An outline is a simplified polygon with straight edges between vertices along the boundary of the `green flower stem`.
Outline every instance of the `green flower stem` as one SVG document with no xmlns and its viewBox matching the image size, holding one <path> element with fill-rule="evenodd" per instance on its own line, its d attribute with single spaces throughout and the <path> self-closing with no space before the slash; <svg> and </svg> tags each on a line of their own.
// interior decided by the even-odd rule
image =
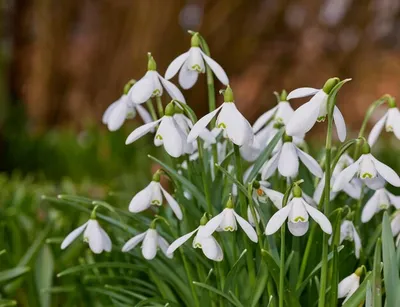
<svg viewBox="0 0 400 307">
<path fill-rule="evenodd" d="M 157 113 L 156 115 L 155 109 L 154 107 L 151 99 L 150 99 L 146 101 L 146 104 L 149 111 L 153 120 L 154 121 L 158 120 Z"/>
<path fill-rule="evenodd" d="M 386 94 L 387 95 L 384 95 L 379 99 L 373 102 L 369 107 L 366 113 L 361 127 L 359 133 L 358 138 L 363 138 L 369 120 L 376 109 L 383 104 L 389 101 L 393 98 L 391 96 Z M 360 145 L 362 144 L 357 144 L 356 148 L 355 149 L 353 159 L 357 159 L 359 155 L 360 151 Z"/>
<path fill-rule="evenodd" d="M 283 223 L 281 227 L 281 237 L 280 258 L 280 268 L 279 289 L 279 307 L 284 307 L 284 289 L 285 269 L 285 241 L 286 223 Z"/>
<path fill-rule="evenodd" d="M 306 247 L 303 256 L 301 264 L 297 282 L 296 285 L 296 290 L 299 288 L 302 283 L 304 277 L 305 271 L 307 267 L 309 254 L 310 254 L 311 248 L 314 243 L 314 237 L 316 229 L 316 223 L 313 223 L 311 227 L 310 234 L 308 238 Z"/>
<path fill-rule="evenodd" d="M 180 253 L 183 261 L 185 270 L 187 275 L 188 281 L 190 285 L 191 290 L 194 301 L 194 303 L 196 307 L 200 307 L 200 305 L 196 291 L 195 287 L 193 283 L 193 280 L 189 265 L 182 249 L 180 249 Z"/>
<path fill-rule="evenodd" d="M 205 161 L 204 156 L 204 154 L 203 145 L 199 138 L 197 138 L 198 151 L 199 155 L 199 160 L 202 164 L 203 169 L 202 176 L 202 180 L 207 206 L 207 210 L 209 214 L 213 214 L 213 208 L 211 200 L 211 196 L 209 187 L 208 182 L 207 173 L 208 175 L 207 169 L 207 165 L 208 161 Z"/>
<path fill-rule="evenodd" d="M 244 234 L 244 240 L 246 243 L 247 252 L 246 256 L 247 260 L 247 265 L 249 273 L 250 284 L 254 286 L 256 279 L 256 275 L 252 251 L 252 247 Z M 240 153 L 239 146 L 234 144 L 235 167 L 236 171 L 236 179 L 241 183 L 243 183 L 243 173 Z M 240 212 L 243 217 L 246 213 L 246 195 L 238 188 L 238 192 L 240 204 Z"/>
<path fill-rule="evenodd" d="M 258 243 L 260 248 L 260 252 L 263 248 L 262 239 L 262 233 L 261 229 L 256 217 L 256 211 L 254 207 L 252 193 L 253 195 L 253 185 L 254 184 L 250 183 L 248 185 L 248 196 L 249 204 L 248 204 L 252 215 L 254 219 L 256 230 L 258 237 Z"/>
<path fill-rule="evenodd" d="M 156 96 L 156 101 L 158 113 L 160 118 L 164 116 L 164 110 L 161 98 L 160 96 Z"/>
</svg>

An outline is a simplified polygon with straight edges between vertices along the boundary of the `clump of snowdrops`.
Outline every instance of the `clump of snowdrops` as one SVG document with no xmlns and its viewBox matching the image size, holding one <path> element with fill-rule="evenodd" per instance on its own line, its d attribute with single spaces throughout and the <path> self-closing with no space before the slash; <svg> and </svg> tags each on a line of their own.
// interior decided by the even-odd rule
<svg viewBox="0 0 400 307">
<path fill-rule="evenodd" d="M 330 78 L 317 88 L 306 87 L 275 93 L 278 105 L 262 114 L 252 126 L 236 107 L 234 93 L 224 69 L 211 57 L 206 41 L 199 33 L 191 32 L 191 48 L 172 61 L 164 75 L 158 73 L 155 58 L 149 52 L 146 73 L 141 79 L 128 81 L 121 97 L 106 110 L 102 120 L 112 132 L 119 129 L 125 121 L 138 113 L 144 122 L 126 138 L 127 145 L 150 133 L 155 145 L 163 148 L 164 158 L 147 157 L 160 166 L 146 186 L 132 195 L 125 205 L 128 210 L 118 210 L 109 203 L 94 201 L 88 204 L 94 206 L 86 222 L 68 234 L 61 244 L 61 249 L 67 249 L 77 237 L 86 242 L 93 254 L 112 253 L 101 261 L 64 270 L 59 276 L 91 270 L 108 274 L 107 282 L 99 276 L 98 282 L 116 306 L 252 306 L 359 306 L 364 303 L 368 306 L 400 306 L 399 251 L 396 247 L 400 237 L 394 239 L 400 232 L 400 197 L 391 193 L 392 186 L 400 188 L 400 179 L 395 170 L 374 156 L 374 145 L 384 129 L 400 140 L 400 114 L 393 97 L 385 95 L 370 105 L 357 138 L 347 139 L 345 120 L 336 104 L 341 89 L 350 79 Z M 201 74 L 206 73 L 209 113 L 199 119 L 189 105 L 202 102 L 186 101 L 181 90 L 169 80 L 176 78 L 181 88 L 185 90 L 195 86 Z M 317 125 L 326 127 L 325 146 L 310 153 L 305 136 Z M 388 110 L 367 135 L 366 129 L 371 116 L 379 106 Z M 294 111 L 291 101 L 303 97 L 311 98 Z M 80 199 L 60 194 L 59 200 L 71 203 Z M 224 102 L 217 107 L 216 98 L 220 93 Z M 216 92 L 215 77 L 221 90 Z"/>
</svg>

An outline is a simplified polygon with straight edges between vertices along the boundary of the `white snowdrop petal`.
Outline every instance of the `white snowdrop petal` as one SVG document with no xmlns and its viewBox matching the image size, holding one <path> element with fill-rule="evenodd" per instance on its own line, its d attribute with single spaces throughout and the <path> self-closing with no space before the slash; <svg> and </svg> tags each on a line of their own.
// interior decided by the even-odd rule
<svg viewBox="0 0 400 307">
<path fill-rule="evenodd" d="M 309 221 L 300 222 L 302 221 L 296 222 L 288 221 L 288 228 L 292 235 L 293 234 L 295 236 L 302 236 L 308 231 L 309 227 Z"/>
<path fill-rule="evenodd" d="M 119 102 L 113 109 L 110 113 L 108 119 L 107 125 L 109 130 L 111 131 L 115 131 L 119 129 L 123 124 L 125 121 L 127 115 L 128 107 L 124 100 L 121 99 Z"/>
<path fill-rule="evenodd" d="M 125 142 L 126 145 L 135 142 L 135 141 L 151 131 L 156 127 L 161 120 L 160 118 L 159 120 L 143 125 L 135 129 L 128 137 Z"/>
<path fill-rule="evenodd" d="M 151 123 L 153 120 L 149 112 L 141 105 L 135 105 L 135 107 L 140 116 L 145 124 Z"/>
<path fill-rule="evenodd" d="M 225 214 L 225 208 L 221 213 L 217 215 L 208 221 L 207 224 L 198 232 L 202 234 L 201 235 L 206 237 L 212 235 L 212 233 L 214 233 L 221 223 L 224 218 Z"/>
<path fill-rule="evenodd" d="M 152 79 L 150 73 L 149 75 L 147 71 L 146 75 L 133 85 L 128 94 L 130 98 L 134 103 L 139 104 L 143 103 L 150 99 L 153 93 L 154 89 L 154 83 Z"/>
<path fill-rule="evenodd" d="M 300 136 L 304 134 L 310 130 L 314 125 L 318 118 L 320 102 L 312 98 L 310 101 L 304 104 L 297 109 L 296 109 L 294 113 L 289 121 L 286 126 L 286 133 L 291 136 Z"/>
<path fill-rule="evenodd" d="M 400 212 L 396 213 L 394 218 L 392 219 L 391 224 L 391 229 L 393 236 L 396 236 L 400 231 Z"/>
<path fill-rule="evenodd" d="M 374 178 L 370 178 L 362 179 L 362 180 L 368 188 L 369 188 L 373 190 L 378 190 L 384 187 L 386 183 L 385 179 L 381 178 L 383 177 L 378 174 L 379 175 Z"/>
<path fill-rule="evenodd" d="M 200 243 L 201 241 L 202 250 L 205 256 L 209 259 L 215 261 L 222 261 L 223 259 L 223 252 L 221 247 L 214 237 L 212 236 L 208 236 L 210 237 L 201 238 Z"/>
<path fill-rule="evenodd" d="M 315 208 L 311 206 L 305 202 L 303 202 L 303 204 L 305 207 L 310 216 L 312 217 L 315 222 L 319 224 L 321 228 L 325 233 L 330 234 L 332 233 L 332 226 L 330 222 L 326 216 Z"/>
<path fill-rule="evenodd" d="M 126 242 L 122 248 L 122 252 L 127 252 L 131 250 L 139 244 L 144 238 L 146 234 L 146 232 L 142 233 L 141 233 L 133 237 Z"/>
<path fill-rule="evenodd" d="M 400 187 L 400 179 L 396 172 L 391 168 L 378 160 L 371 155 L 372 158 L 375 166 L 378 172 L 386 181 L 394 186 L 399 187 Z"/>
<path fill-rule="evenodd" d="M 110 252 L 112 248 L 112 243 L 110 238 L 108 234 L 101 228 L 100 227 L 100 231 L 102 235 L 103 249 L 108 252 Z"/>
<path fill-rule="evenodd" d="M 156 256 L 158 243 L 158 235 L 156 230 L 152 229 L 148 229 L 144 238 L 142 246 L 142 254 L 145 259 L 150 260 L 151 260 Z"/>
<path fill-rule="evenodd" d="M 137 193 L 132 199 L 129 205 L 129 211 L 135 213 L 141 212 L 149 208 L 151 204 L 152 193 L 151 189 L 151 185 L 149 184 L 146 188 Z"/>
<path fill-rule="evenodd" d="M 360 160 L 361 158 L 360 159 L 352 164 L 346 168 L 337 176 L 333 185 L 332 189 L 335 193 L 343 189 L 344 185 L 348 184 L 357 172 L 359 167 Z"/>
<path fill-rule="evenodd" d="M 265 165 L 264 167 L 263 165 L 261 176 L 262 180 L 266 180 L 271 177 L 272 174 L 274 173 L 278 166 L 280 153 L 281 153 L 281 150 L 279 150 Z"/>
<path fill-rule="evenodd" d="M 353 227 L 353 238 L 355 246 L 355 255 L 358 260 L 360 257 L 360 253 L 362 245 L 361 244 L 361 240 L 354 226 Z"/>
<path fill-rule="evenodd" d="M 183 216 L 181 209 L 179 205 L 175 199 L 163 188 L 161 186 L 161 189 L 169 205 L 176 216 L 179 220 L 182 220 Z"/>
<path fill-rule="evenodd" d="M 275 213 L 268 222 L 265 232 L 266 235 L 270 235 L 274 233 L 280 228 L 287 218 L 289 214 L 292 207 L 290 203 Z"/>
<path fill-rule="evenodd" d="M 280 154 L 278 165 L 278 169 L 280 174 L 285 177 L 294 177 L 297 175 L 299 167 L 299 162 L 297 154 L 295 145 L 293 143 L 289 142 L 285 142 L 282 147 Z"/>
<path fill-rule="evenodd" d="M 158 236 L 158 244 L 161 250 L 165 256 L 171 259 L 173 258 L 173 253 L 168 253 L 169 245 L 167 241 L 162 237 L 159 234 Z"/>
<path fill-rule="evenodd" d="M 167 251 L 167 254 L 171 254 L 178 248 L 182 245 L 188 240 L 198 231 L 199 227 L 197 228 L 191 232 L 184 235 L 180 237 L 173 242 L 172 242 Z"/>
<path fill-rule="evenodd" d="M 227 75 L 221 66 L 214 60 L 208 56 L 202 51 L 200 50 L 201 53 L 205 61 L 222 84 L 227 85 L 229 84 L 229 79 Z"/>
<path fill-rule="evenodd" d="M 341 280 L 338 286 L 338 298 L 342 298 L 347 296 L 347 295 L 351 289 L 353 284 L 354 284 L 356 275 L 354 273 Z"/>
<path fill-rule="evenodd" d="M 318 89 L 307 87 L 301 87 L 303 88 L 298 88 L 290 92 L 287 97 L 287 100 L 298 98 L 301 98 L 309 96 L 314 95 L 320 90 Z"/>
<path fill-rule="evenodd" d="M 368 200 L 364 207 L 362 211 L 361 220 L 364 223 L 366 223 L 371 220 L 371 219 L 378 210 L 378 196 L 377 192 L 375 192 L 372 197 Z"/>
<path fill-rule="evenodd" d="M 171 62 L 166 71 L 165 75 L 165 79 L 169 80 L 169 79 L 173 78 L 182 66 L 187 59 L 189 55 L 189 51 L 180 55 Z"/>
<path fill-rule="evenodd" d="M 168 154 L 173 157 L 177 158 L 184 154 L 184 141 L 186 141 L 181 138 L 183 137 L 178 130 L 179 128 L 171 116 L 164 116 L 159 128 L 157 132 L 162 138 L 164 147 Z"/>
<path fill-rule="evenodd" d="M 240 226 L 249 238 L 251 240 L 256 243 L 258 242 L 258 239 L 257 234 L 252 226 L 243 218 L 234 211 L 233 210 L 233 214 L 234 214 L 237 221 Z"/>
<path fill-rule="evenodd" d="M 253 132 L 255 133 L 262 129 L 266 123 L 270 120 L 277 110 L 278 106 L 275 106 L 275 107 L 261 115 L 255 122 L 253 125 Z"/>
<path fill-rule="evenodd" d="M 108 119 L 111 113 L 114 108 L 120 101 L 120 99 L 118 99 L 118 100 L 109 105 L 105 112 L 104 113 L 102 117 L 102 122 L 103 124 L 107 124 L 108 123 Z"/>
<path fill-rule="evenodd" d="M 389 192 L 386 193 L 388 194 L 391 204 L 392 204 L 397 208 L 395 209 L 400 209 L 400 196 L 396 196 Z"/>
<path fill-rule="evenodd" d="M 96 220 L 90 220 L 87 227 L 87 239 L 89 246 L 93 253 L 98 254 L 100 254 L 103 250 L 103 241 L 102 234 L 100 230 L 100 226 Z"/>
<path fill-rule="evenodd" d="M 277 209 L 281 209 L 284 195 L 281 193 L 277 191 L 275 191 L 271 189 L 266 188 L 262 186 L 259 188 L 262 189 L 262 190 L 271 201 Z"/>
<path fill-rule="evenodd" d="M 85 223 L 77 228 L 67 235 L 67 236 L 63 241 L 61 245 L 61 249 L 64 249 L 70 245 L 85 229 L 88 223 L 87 221 L 86 223 Z"/>
<path fill-rule="evenodd" d="M 333 117 L 333 119 L 335 124 L 338 137 L 341 142 L 344 142 L 346 138 L 346 127 L 344 119 L 342 114 L 336 105 L 334 108 Z"/>
<path fill-rule="evenodd" d="M 196 140 L 199 135 L 200 135 L 210 122 L 216 115 L 222 107 L 224 105 L 222 105 L 216 109 L 203 117 L 195 123 L 187 138 L 187 142 L 190 143 Z"/>
<path fill-rule="evenodd" d="M 376 142 L 385 125 L 385 124 L 388 114 L 386 113 L 374 126 L 371 130 L 371 131 L 368 137 L 368 144 L 372 147 Z"/>
<path fill-rule="evenodd" d="M 193 87 L 196 82 L 198 78 L 199 73 L 197 71 L 191 70 L 190 70 L 185 66 L 181 68 L 179 75 L 179 83 L 183 89 L 189 89 Z"/>
<path fill-rule="evenodd" d="M 186 103 L 186 101 L 183 95 L 176 85 L 175 85 L 171 82 L 163 78 L 162 76 L 158 75 L 159 79 L 160 79 L 162 84 L 168 93 L 171 98 L 174 99 L 178 100 L 179 102 L 187 104 Z"/>
<path fill-rule="evenodd" d="M 317 161 L 311 156 L 303 151 L 296 147 L 295 146 L 298 155 L 303 164 L 305 165 L 312 174 L 320 178 L 322 178 L 323 174 L 323 172 Z"/>
</svg>

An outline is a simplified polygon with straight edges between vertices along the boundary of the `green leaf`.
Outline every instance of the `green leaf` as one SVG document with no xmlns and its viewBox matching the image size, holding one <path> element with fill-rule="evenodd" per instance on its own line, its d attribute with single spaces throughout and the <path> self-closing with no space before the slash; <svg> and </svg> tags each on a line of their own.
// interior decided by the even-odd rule
<svg viewBox="0 0 400 307">
<path fill-rule="evenodd" d="M 269 143 L 268 145 L 262 152 L 255 162 L 253 167 L 248 177 L 247 182 L 252 182 L 256 177 L 259 171 L 267 160 L 271 154 L 273 150 L 279 141 L 282 137 L 284 132 L 284 128 L 281 128 L 272 139 Z"/>
<path fill-rule="evenodd" d="M 10 281 L 11 280 L 21 276 L 25 274 L 30 271 L 30 267 L 16 267 L 16 268 L 5 270 L 0 272 L 0 281 L 1 283 Z"/>
<path fill-rule="evenodd" d="M 218 164 L 216 162 L 215 166 L 233 182 L 246 196 L 247 194 L 247 190 L 244 186 L 244 185 L 239 182 L 234 176 L 225 169 Z"/>
<path fill-rule="evenodd" d="M 272 255 L 267 251 L 266 250 L 262 250 L 262 254 L 263 258 L 267 265 L 268 270 L 272 277 L 277 287 L 279 286 L 280 274 L 280 270 L 279 266 L 276 262 Z M 299 307 L 301 306 L 298 300 L 295 295 L 294 291 L 291 290 L 288 285 L 288 282 L 285 278 L 284 285 L 284 294 L 285 292 L 284 300 L 287 306 L 294 307 Z"/>
<path fill-rule="evenodd" d="M 372 290 L 371 286 L 371 282 L 369 280 L 367 283 L 366 296 L 366 298 L 365 307 L 373 307 Z"/>
<path fill-rule="evenodd" d="M 372 275 L 373 273 L 372 286 L 372 296 L 373 306 L 376 307 L 380 307 L 382 304 L 382 294 L 381 273 L 381 268 L 382 270 L 381 261 L 381 239 L 379 238 L 376 244 L 374 258 L 373 268 Z"/>
<path fill-rule="evenodd" d="M 85 271 L 100 268 L 108 268 L 125 269 L 129 269 L 137 271 L 144 271 L 148 268 L 144 265 L 140 265 L 132 264 L 124 262 L 98 262 L 100 263 L 89 264 L 85 264 L 69 268 L 57 274 L 57 277 L 60 277 Z"/>
<path fill-rule="evenodd" d="M 260 298 L 265 291 L 265 287 L 267 283 L 268 279 L 268 272 L 266 263 L 263 260 L 260 264 L 260 268 L 257 277 L 256 281 L 255 288 L 252 292 L 252 300 L 251 307 L 254 307 L 258 305 Z"/>
<path fill-rule="evenodd" d="M 372 276 L 371 272 L 368 272 L 364 280 L 359 287 L 346 302 L 346 303 L 341 306 L 346 307 L 359 307 L 364 301 L 366 296 L 366 292 L 368 283 L 372 281 Z M 391 306 L 393 305 L 389 305 L 387 306 Z"/>
<path fill-rule="evenodd" d="M 160 165 L 164 170 L 168 172 L 170 176 L 181 183 L 193 196 L 197 198 L 197 199 L 200 203 L 205 205 L 206 201 L 204 195 L 199 191 L 197 187 L 184 177 L 176 172 L 175 170 L 163 162 L 156 158 L 150 155 L 148 155 L 149 158 Z"/>
<path fill-rule="evenodd" d="M 382 229 L 382 235 L 383 267 L 387 304 L 387 306 L 400 306 L 400 297 L 399 293 L 400 281 L 395 249 L 394 242 L 389 219 L 387 212 L 385 212 L 383 216 Z"/>
<path fill-rule="evenodd" d="M 14 300 L 0 299 L 0 307 L 6 307 L 13 306 L 17 306 L 17 301 Z"/>
<path fill-rule="evenodd" d="M 245 258 L 244 256 L 247 252 L 246 248 L 240 255 L 238 259 L 234 264 L 229 272 L 228 272 L 225 283 L 224 290 L 223 290 L 225 293 L 229 291 L 228 290 L 234 289 L 235 282 L 237 282 L 237 274 L 239 273 L 240 269 L 244 263 Z"/>
<path fill-rule="evenodd" d="M 38 291 L 38 296 L 42 307 L 51 307 L 51 297 L 50 293 L 41 291 L 43 289 L 52 287 L 52 283 L 54 271 L 54 261 L 52 253 L 48 245 L 44 245 L 40 251 L 37 258 L 35 268 L 35 277 L 36 287 Z"/>
<path fill-rule="evenodd" d="M 213 287 L 203 283 L 197 282 L 194 281 L 193 284 L 197 286 L 201 287 L 210 291 L 224 298 L 229 301 L 229 302 L 235 306 L 239 307 L 243 307 L 243 305 L 238 303 L 228 295 L 221 291 Z"/>
<path fill-rule="evenodd" d="M 132 298 L 126 297 L 126 296 L 112 291 L 104 288 L 98 287 L 86 287 L 85 289 L 90 292 L 94 292 L 100 294 L 106 295 L 112 298 L 114 298 L 124 303 L 128 304 L 132 304 L 135 302 Z"/>
</svg>

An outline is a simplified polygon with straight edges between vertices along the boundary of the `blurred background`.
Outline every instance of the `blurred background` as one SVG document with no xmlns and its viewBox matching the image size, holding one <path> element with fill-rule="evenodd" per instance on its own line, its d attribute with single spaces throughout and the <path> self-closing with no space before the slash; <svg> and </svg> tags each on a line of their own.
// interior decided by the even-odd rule
<svg viewBox="0 0 400 307">
<path fill-rule="evenodd" d="M 121 95 L 125 83 L 132 78 L 140 78 L 147 70 L 147 52 L 151 51 L 158 64 L 158 70 L 162 75 L 171 61 L 190 47 L 190 37 L 186 30 L 199 31 L 208 42 L 213 58 L 223 66 L 230 78 L 238 107 L 251 122 L 276 103 L 272 92 L 306 86 L 320 88 L 329 77 L 354 78 L 341 89 L 338 102 L 351 134 L 358 130 L 368 105 L 385 93 L 399 97 L 400 67 L 400 1 L 394 0 L 103 0 L 0 0 L 0 236 L 8 239 L 0 242 L 0 269 L 30 267 L 23 279 L 17 274 L 8 279 L 0 278 L 0 306 L 7 306 L 7 299 L 17 299 L 20 306 L 62 306 L 66 297 L 53 297 L 40 290 L 59 285 L 60 280 L 53 277 L 55 273 L 75 264 L 85 246 L 81 244 L 66 257 L 60 254 L 59 245 L 64 235 L 73 229 L 78 219 L 73 210 L 57 210 L 39 198 L 43 194 L 54 196 L 60 193 L 76 194 L 106 200 L 124 210 L 133 194 L 148 183 L 151 165 L 145 153 L 157 154 L 149 136 L 125 147 L 124 140 L 140 121 L 130 121 L 117 132 L 109 132 L 101 122 L 101 117 L 106 108 Z M 202 76 L 194 88 L 183 92 L 189 104 L 200 116 L 207 112 L 206 76 Z M 382 152 L 384 160 L 398 171 L 400 163 L 392 151 Z M 319 125 L 311 138 L 322 143 L 324 125 Z M 395 138 L 391 136 L 377 146 L 382 148 L 396 144 Z M 71 294 L 69 306 L 79 306 L 80 299 Z M 90 262 L 91 256 L 87 253 L 78 262 Z M 117 199 L 112 191 L 125 191 Z M 296 109 L 303 101 L 292 102 Z M 376 112 L 374 121 L 384 113 Z M 216 90 L 222 86 L 216 81 Z M 82 218 L 87 219 L 87 211 Z"/>
</svg>

